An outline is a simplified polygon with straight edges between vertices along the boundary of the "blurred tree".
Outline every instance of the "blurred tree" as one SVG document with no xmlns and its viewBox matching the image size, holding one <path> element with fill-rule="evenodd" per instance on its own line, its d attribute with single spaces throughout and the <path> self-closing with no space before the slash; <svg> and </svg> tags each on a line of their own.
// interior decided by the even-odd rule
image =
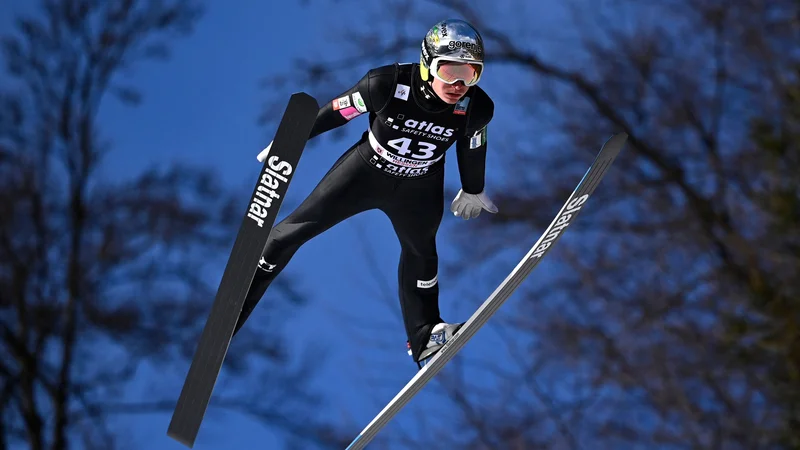
<svg viewBox="0 0 800 450">
<path fill-rule="evenodd" d="M 360 27 L 343 32 L 342 51 L 335 59 L 307 55 L 291 69 L 291 76 L 271 79 L 273 85 L 291 81 L 316 87 L 332 97 L 371 66 L 397 61 L 416 62 L 423 33 L 440 17 L 461 17 L 477 25 L 487 44 L 487 78 L 499 113 L 514 120 L 492 122 L 488 186 L 501 212 L 444 232 L 462 249 L 451 273 L 473 278 L 478 268 L 505 274 L 553 218 L 603 141 L 613 132 L 626 131 L 630 136 L 626 150 L 591 202 L 554 251 L 487 328 L 506 337 L 507 355 L 477 356 L 468 349 L 438 377 L 455 418 L 438 420 L 414 439 L 396 438 L 412 447 L 428 442 L 470 449 L 589 448 L 593 449 L 716 448 L 736 449 L 798 448 L 799 407 L 800 239 L 797 66 L 800 55 L 800 1 L 717 0 L 525 2 L 515 0 L 469 3 L 448 0 L 425 2 L 385 1 Z M 514 254 L 499 267 L 492 259 Z M 462 374 L 463 363 L 476 364 Z M 488 338 L 486 330 L 474 339 Z"/>
<path fill-rule="evenodd" d="M 101 164 L 110 150 L 98 126 L 98 109 L 110 93 L 131 106 L 142 100 L 135 87 L 118 84 L 118 75 L 144 59 L 168 57 L 167 39 L 190 33 L 202 10 L 195 0 L 43 0 L 39 17 L 21 18 L 2 42 L 8 75 L 0 95 L 0 367 L 0 449 L 26 443 L 32 450 L 78 448 L 107 450 L 125 445 L 130 428 L 113 422 L 120 414 L 171 412 L 216 288 L 219 267 L 226 261 L 248 196 L 236 196 L 218 183 L 212 170 L 176 165 L 116 179 L 102 176 Z M 318 401 L 304 386 L 311 373 L 307 363 L 288 358 L 278 320 L 245 330 L 233 345 L 208 416 L 214 415 L 215 407 L 252 416 L 304 443 L 304 448 L 328 440 L 327 428 L 315 419 Z M 296 306 L 302 298 L 285 280 L 278 286 L 284 293 L 269 305 L 276 314 Z"/>
<path fill-rule="evenodd" d="M 738 317 L 730 321 L 728 331 L 731 342 L 747 342 L 742 348 L 740 356 L 743 362 L 766 366 L 768 370 L 770 398 L 779 400 L 784 407 L 780 419 L 787 428 L 782 440 L 787 448 L 800 448 L 800 383 L 800 285 L 797 281 L 789 282 L 800 271 L 800 65 L 793 74 L 786 74 L 788 83 L 774 85 L 774 109 L 768 114 L 753 120 L 752 135 L 755 151 L 746 155 L 737 163 L 747 170 L 746 176 L 752 181 L 747 184 L 748 195 L 761 213 L 761 240 L 769 243 L 764 256 L 766 268 L 784 282 L 777 284 L 762 281 L 757 273 L 751 273 L 752 295 L 750 301 L 754 317 L 748 320 Z"/>
</svg>

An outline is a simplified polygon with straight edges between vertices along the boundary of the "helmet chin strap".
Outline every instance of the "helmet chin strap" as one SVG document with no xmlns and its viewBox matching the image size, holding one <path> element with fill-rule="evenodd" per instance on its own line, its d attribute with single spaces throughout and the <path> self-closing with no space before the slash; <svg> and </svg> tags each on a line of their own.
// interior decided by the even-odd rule
<svg viewBox="0 0 800 450">
<path fill-rule="evenodd" d="M 437 110 L 449 107 L 447 103 L 437 95 L 432 86 L 432 76 L 428 75 L 431 80 L 424 80 L 420 77 L 415 77 L 416 81 L 419 85 L 419 90 L 424 98 L 427 109 Z"/>
<path fill-rule="evenodd" d="M 436 102 L 446 103 L 435 91 L 432 86 L 432 81 L 426 81 L 420 84 L 422 85 L 420 89 L 423 93 L 426 99 L 431 101 Z"/>
</svg>

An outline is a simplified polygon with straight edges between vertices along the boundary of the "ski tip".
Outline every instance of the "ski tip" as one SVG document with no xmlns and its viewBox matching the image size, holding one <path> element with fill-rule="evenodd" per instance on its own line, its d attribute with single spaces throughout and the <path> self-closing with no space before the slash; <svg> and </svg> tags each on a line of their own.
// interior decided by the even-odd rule
<svg viewBox="0 0 800 450">
<path fill-rule="evenodd" d="M 290 98 L 290 102 L 294 102 L 301 103 L 305 106 L 311 107 L 313 105 L 314 108 L 319 108 L 319 103 L 314 97 L 307 93 L 303 91 L 299 91 L 292 94 Z"/>
<path fill-rule="evenodd" d="M 624 132 L 614 133 L 609 139 L 608 142 L 616 142 L 620 144 L 624 143 L 627 139 L 628 138 L 628 134 Z"/>
<path fill-rule="evenodd" d="M 628 138 L 628 134 L 624 132 L 620 132 L 612 135 L 603 145 L 601 150 L 601 154 L 612 154 L 616 155 L 622 148 L 625 144 Z"/>
</svg>

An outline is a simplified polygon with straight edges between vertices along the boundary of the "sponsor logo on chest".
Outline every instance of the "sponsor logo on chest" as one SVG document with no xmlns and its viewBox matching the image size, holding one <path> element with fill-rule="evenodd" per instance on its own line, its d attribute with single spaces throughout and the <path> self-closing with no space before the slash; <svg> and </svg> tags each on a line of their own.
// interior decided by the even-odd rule
<svg viewBox="0 0 800 450">
<path fill-rule="evenodd" d="M 419 121 L 412 119 L 408 119 L 403 123 L 404 127 L 401 131 L 405 133 L 420 134 L 426 134 L 447 137 L 451 137 L 455 130 L 452 128 L 446 128 L 431 122 L 424 121 Z"/>
<path fill-rule="evenodd" d="M 382 160 L 376 156 L 373 156 L 369 162 L 376 167 L 386 173 L 396 177 L 407 178 L 411 178 L 421 176 L 427 174 L 430 168 L 428 167 L 412 167 L 404 166 Z"/>
<path fill-rule="evenodd" d="M 406 134 L 410 134 L 432 140 L 449 141 L 458 128 L 448 128 L 426 120 L 419 121 L 412 118 L 406 119 L 403 114 L 398 114 L 397 119 L 389 118 L 385 121 L 385 125 Z"/>
</svg>

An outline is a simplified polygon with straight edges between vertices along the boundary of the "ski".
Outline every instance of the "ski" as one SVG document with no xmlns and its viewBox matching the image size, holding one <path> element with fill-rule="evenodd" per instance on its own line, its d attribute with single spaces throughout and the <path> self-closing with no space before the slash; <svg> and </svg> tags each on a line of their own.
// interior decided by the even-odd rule
<svg viewBox="0 0 800 450">
<path fill-rule="evenodd" d="M 248 290 L 289 185 L 309 137 L 319 109 L 317 100 L 302 91 L 291 96 L 275 135 L 273 144 L 259 174 L 221 279 L 215 299 L 200 338 L 168 428 L 167 435 L 190 448 L 193 446 L 225 357 Z"/>
<path fill-rule="evenodd" d="M 585 174 L 549 226 L 520 262 L 459 330 L 436 354 L 375 417 L 345 450 L 362 450 L 377 434 L 445 365 L 477 332 L 512 294 L 560 238 L 566 229 L 575 219 L 589 198 L 593 193 L 627 141 L 627 133 L 620 133 L 613 136 L 605 143 Z"/>
</svg>

